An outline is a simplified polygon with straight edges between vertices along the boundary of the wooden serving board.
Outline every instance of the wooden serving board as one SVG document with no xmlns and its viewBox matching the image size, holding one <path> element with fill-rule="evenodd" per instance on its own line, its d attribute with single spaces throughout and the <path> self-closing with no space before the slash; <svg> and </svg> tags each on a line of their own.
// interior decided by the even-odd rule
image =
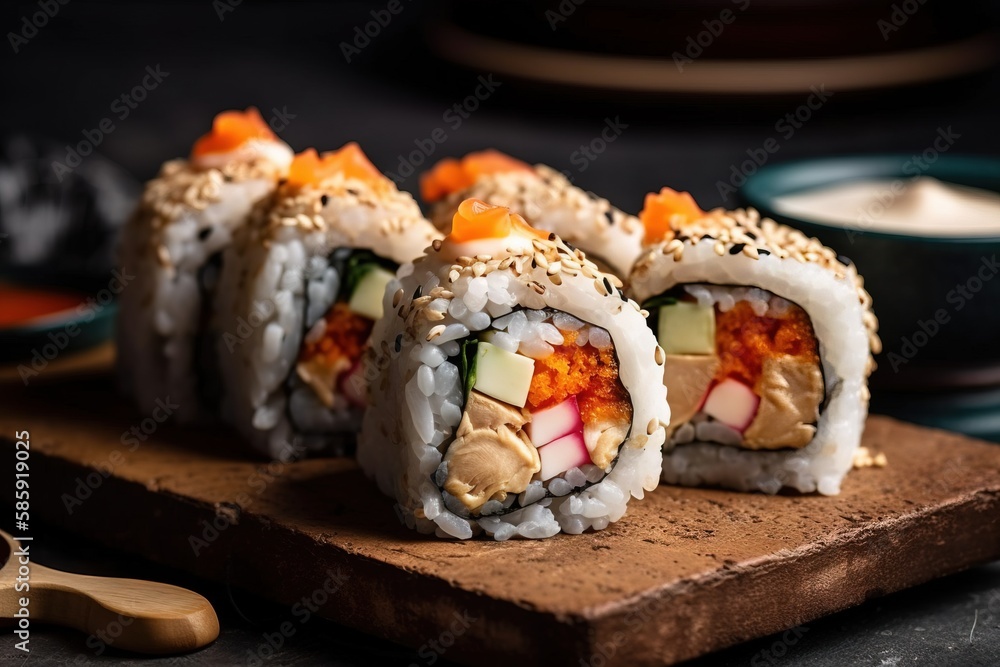
<svg viewBox="0 0 1000 667">
<path fill-rule="evenodd" d="M 869 422 L 864 444 L 888 456 L 888 467 L 852 471 L 839 497 L 743 494 L 715 490 L 662 487 L 641 502 L 633 501 L 625 518 L 602 532 L 537 541 L 444 541 L 420 536 L 399 524 L 391 501 L 381 496 L 350 460 L 313 460 L 282 466 L 243 457 L 234 436 L 221 429 L 182 430 L 144 418 L 113 392 L 109 377 L 0 389 L 0 434 L 9 448 L 15 431 L 30 430 L 33 516 L 204 577 L 227 581 L 288 605 L 312 598 L 325 618 L 414 647 L 449 644 L 447 658 L 478 663 L 669 664 L 797 625 L 878 596 L 1000 557 L 1000 447 L 875 416 Z M 144 441 L 127 435 L 132 427 L 156 431 Z"/>
</svg>

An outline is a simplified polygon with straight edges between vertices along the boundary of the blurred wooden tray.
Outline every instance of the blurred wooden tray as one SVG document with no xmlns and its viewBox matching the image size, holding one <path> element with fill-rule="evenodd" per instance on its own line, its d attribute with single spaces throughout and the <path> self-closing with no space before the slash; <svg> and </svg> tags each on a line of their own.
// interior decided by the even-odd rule
<svg viewBox="0 0 1000 667">
<path fill-rule="evenodd" d="M 310 597 L 328 619 L 414 647 L 446 646 L 446 658 L 478 663 L 573 664 L 603 657 L 603 664 L 670 664 L 786 628 L 1000 556 L 1000 447 L 879 417 L 870 418 L 864 444 L 888 456 L 888 468 L 852 471 L 839 497 L 742 494 L 720 491 L 662 487 L 604 532 L 539 541 L 449 542 L 422 537 L 400 526 L 392 507 L 349 460 L 314 460 L 283 466 L 243 458 L 233 436 L 222 430 L 179 430 L 138 414 L 113 392 L 109 377 L 95 377 L 15 389 L 0 406 L 0 433 L 7 447 L 16 431 L 31 431 L 32 515 L 155 560 L 245 588 L 288 605 Z M 132 428 L 156 431 L 143 440 L 129 434 Z M 13 475 L 3 475 L 2 484 L 9 489 Z"/>
</svg>

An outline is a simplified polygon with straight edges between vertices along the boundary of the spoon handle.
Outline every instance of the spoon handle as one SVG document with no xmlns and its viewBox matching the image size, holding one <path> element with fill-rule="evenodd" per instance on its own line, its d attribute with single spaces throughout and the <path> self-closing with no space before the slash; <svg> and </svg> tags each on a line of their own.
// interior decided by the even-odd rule
<svg viewBox="0 0 1000 667">
<path fill-rule="evenodd" d="M 32 619 L 74 628 L 90 634 L 106 645 L 146 654 L 169 654 L 190 651 L 207 645 L 219 636 L 219 622 L 211 603 L 199 594 L 176 586 L 148 581 L 93 576 L 68 573 L 32 563 L 30 567 L 30 593 L 18 595 L 27 596 Z"/>
</svg>

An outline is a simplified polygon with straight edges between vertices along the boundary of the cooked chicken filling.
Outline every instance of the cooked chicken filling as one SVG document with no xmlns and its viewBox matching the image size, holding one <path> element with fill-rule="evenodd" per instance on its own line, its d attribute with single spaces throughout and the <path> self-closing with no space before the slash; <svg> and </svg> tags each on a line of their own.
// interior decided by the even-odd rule
<svg viewBox="0 0 1000 667">
<path fill-rule="evenodd" d="M 469 393 L 465 412 L 456 432 L 456 438 L 443 458 L 448 464 L 448 475 L 443 488 L 474 512 L 489 500 L 503 501 L 509 493 L 519 494 L 525 490 L 533 477 L 541 468 L 539 454 L 522 429 L 528 419 L 523 411 L 475 391 Z"/>
</svg>

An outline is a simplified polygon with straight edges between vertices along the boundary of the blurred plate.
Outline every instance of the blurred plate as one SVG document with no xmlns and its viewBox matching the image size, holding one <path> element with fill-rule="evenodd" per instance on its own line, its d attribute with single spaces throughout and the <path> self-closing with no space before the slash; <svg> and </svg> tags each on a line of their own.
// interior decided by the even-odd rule
<svg viewBox="0 0 1000 667">
<path fill-rule="evenodd" d="M 736 58 L 729 59 L 687 58 L 681 49 L 681 66 L 671 57 L 652 58 L 565 50 L 505 40 L 467 30 L 460 26 L 445 22 L 436 25 L 430 32 L 429 45 L 439 56 L 466 67 L 505 76 L 563 86 L 662 94 L 753 95 L 783 95 L 800 93 L 820 84 L 838 92 L 859 91 L 928 83 L 974 73 L 992 67 L 999 53 L 995 34 L 982 34 L 948 43 L 884 53 L 821 58 L 782 59 Z"/>
<path fill-rule="evenodd" d="M 36 271 L 0 271 L 0 301 L 5 301 L 5 309 L 10 307 L 9 296 L 3 293 L 8 288 L 45 292 L 60 297 L 66 306 L 47 314 L 7 325 L 0 324 L 0 363 L 23 367 L 23 379 L 30 379 L 47 372 L 54 363 L 107 342 L 113 338 L 115 320 L 118 310 L 106 277 L 77 276 L 72 279 L 41 276 Z M 108 292 L 106 299 L 101 290 Z"/>
<path fill-rule="evenodd" d="M 774 202 L 781 196 L 856 180 L 910 181 L 917 176 L 934 177 L 942 182 L 1000 192 L 1000 158 L 937 153 L 916 171 L 912 155 L 878 155 L 819 158 L 768 165 L 749 177 L 739 192 L 744 203 L 779 222 L 799 229 L 854 261 L 873 300 L 884 350 L 878 358 L 879 367 L 872 379 L 873 386 L 903 391 L 1000 386 L 1000 349 L 997 345 L 997 333 L 1000 329 L 1000 277 L 983 280 L 975 295 L 956 306 L 953 291 L 976 276 L 985 261 L 989 267 L 1000 252 L 1000 234 L 971 236 L 905 234 L 831 224 L 784 213 Z M 926 324 L 941 308 L 947 312 L 948 322 L 935 327 Z"/>
</svg>

